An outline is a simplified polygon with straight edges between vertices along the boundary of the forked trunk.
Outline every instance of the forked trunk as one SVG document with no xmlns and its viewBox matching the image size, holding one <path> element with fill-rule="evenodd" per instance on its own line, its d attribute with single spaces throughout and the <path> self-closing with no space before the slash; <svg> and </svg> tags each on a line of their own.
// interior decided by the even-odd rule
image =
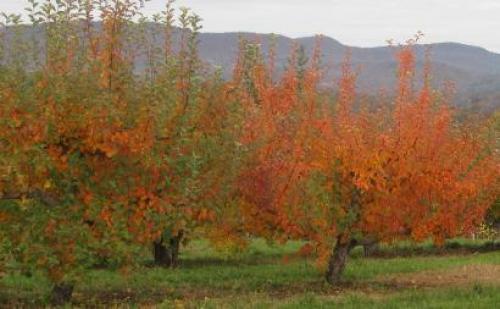
<svg viewBox="0 0 500 309">
<path fill-rule="evenodd" d="M 154 242 L 153 252 L 154 256 L 154 261 L 155 265 L 163 267 L 170 267 L 171 263 L 171 255 L 169 251 L 169 249 L 164 243 L 163 238 L 159 238 L 161 240 Z"/>
<path fill-rule="evenodd" d="M 71 301 L 72 296 L 74 288 L 74 284 L 66 283 L 62 282 L 62 283 L 55 284 L 51 292 L 51 304 L 55 306 L 61 306 Z"/>
<path fill-rule="evenodd" d="M 179 263 L 179 256 L 180 246 L 182 239 L 183 234 L 181 230 L 177 236 L 171 239 L 170 240 L 171 261 L 171 267 L 177 267 Z"/>
<path fill-rule="evenodd" d="M 375 254 L 379 251 L 379 242 L 375 239 L 368 238 L 368 239 L 363 240 L 362 244 L 363 246 L 364 256 L 367 257 L 373 256 Z"/>
<path fill-rule="evenodd" d="M 154 259 L 155 265 L 167 268 L 172 268 L 178 266 L 178 261 L 180 245 L 183 236 L 183 232 L 181 230 L 176 236 L 169 239 L 160 238 L 160 240 L 154 243 L 153 251 L 154 255 Z"/>
<path fill-rule="evenodd" d="M 349 253 L 357 244 L 357 240 L 352 237 L 352 226 L 359 220 L 361 205 L 361 190 L 355 186 L 352 192 L 350 204 L 348 208 L 348 213 L 354 216 L 347 225 L 347 228 L 341 233 L 337 237 L 336 243 L 330 258 L 326 275 L 326 281 L 334 286 L 339 283 L 344 270 Z M 353 177 L 356 174 L 352 173 Z"/>
<path fill-rule="evenodd" d="M 334 248 L 328 264 L 328 269 L 326 275 L 326 281 L 331 284 L 334 285 L 338 284 L 341 280 L 341 277 L 345 268 L 346 263 L 348 256 L 350 252 L 356 245 L 356 240 L 348 238 L 342 235 L 338 235 L 337 242 Z"/>
</svg>

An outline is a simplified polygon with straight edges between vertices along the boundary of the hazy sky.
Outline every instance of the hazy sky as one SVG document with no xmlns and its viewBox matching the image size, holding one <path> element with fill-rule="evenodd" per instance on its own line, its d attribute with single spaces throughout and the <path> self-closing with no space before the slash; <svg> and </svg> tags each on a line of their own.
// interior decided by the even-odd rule
<svg viewBox="0 0 500 309">
<path fill-rule="evenodd" d="M 360 46 L 371 46 L 384 45 L 387 39 L 391 38 L 402 42 L 420 30 L 425 32 L 425 43 L 448 41 L 453 41 L 480 46 L 500 53 L 500 0 L 177 0 L 177 5 L 190 7 L 203 18 L 204 31 L 214 32 L 245 31 L 285 34 L 294 37 L 317 34 L 321 33 L 332 37 L 346 44 Z M 25 5 L 25 0 L 0 0 L 0 11 L 15 11 L 20 12 Z M 165 0 L 151 0 L 146 6 L 146 12 L 156 12 L 164 7 Z"/>
</svg>

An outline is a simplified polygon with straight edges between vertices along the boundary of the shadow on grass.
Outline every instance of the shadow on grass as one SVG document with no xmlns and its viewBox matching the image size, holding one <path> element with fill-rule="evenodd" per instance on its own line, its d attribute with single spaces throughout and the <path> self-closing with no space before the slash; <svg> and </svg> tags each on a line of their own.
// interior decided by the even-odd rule
<svg viewBox="0 0 500 309">
<path fill-rule="evenodd" d="M 178 268 L 187 269 L 192 269 L 216 266 L 256 266 L 260 265 L 281 263 L 286 255 L 288 261 L 293 261 L 304 260 L 304 257 L 300 257 L 293 253 L 287 254 L 278 252 L 274 253 L 252 252 L 251 253 L 247 253 L 240 256 L 220 257 L 215 256 L 213 257 L 181 257 L 180 259 Z M 153 260 L 148 260 L 144 262 L 144 266 L 148 268 L 153 268 L 158 267 Z"/>
<path fill-rule="evenodd" d="M 400 246 L 388 246 L 379 248 L 370 254 L 369 257 L 376 258 L 390 258 L 401 257 L 424 256 L 456 255 L 462 255 L 500 251 L 500 242 L 494 241 L 487 241 L 483 243 L 471 243 L 460 241 L 448 241 L 441 248 L 433 245 Z"/>
<path fill-rule="evenodd" d="M 311 263 L 315 257 L 304 258 L 295 254 L 297 246 L 285 248 L 277 247 L 254 246 L 251 250 L 234 257 L 215 256 L 206 247 L 198 244 L 183 254 L 179 269 L 174 270 L 150 269 L 154 266 L 151 260 L 142 262 L 148 269 L 143 268 L 132 275 L 127 282 L 123 282 L 110 265 L 103 264 L 100 269 L 91 270 L 88 281 L 78 286 L 74 296 L 73 305 L 85 307 L 116 305 L 123 306 L 138 304 L 155 306 L 167 300 L 184 300 L 205 301 L 203 299 L 251 297 L 254 293 L 273 298 L 290 298 L 307 293 L 313 293 L 318 295 L 337 296 L 346 292 L 353 293 L 377 294 L 398 293 L 415 287 L 411 281 L 397 280 L 378 280 L 378 275 L 439 269 L 448 264 L 458 266 L 481 263 L 483 255 L 472 255 L 468 257 L 457 257 L 458 261 L 447 258 L 413 259 L 369 259 L 359 258 L 363 248 L 358 247 L 352 255 L 359 255 L 349 262 L 345 281 L 336 287 L 329 287 L 322 279 L 322 273 L 315 269 Z M 376 256 L 384 258 L 413 256 L 466 255 L 472 253 L 498 251 L 500 246 L 499 242 L 487 242 L 475 243 L 465 240 L 451 240 L 439 249 L 429 243 L 420 244 L 402 243 L 391 246 L 382 245 Z M 42 307 L 46 306 L 47 281 L 35 276 L 29 279 L 19 275 L 15 279 L 0 281 L 0 307 Z M 497 259 L 499 255 L 494 255 L 488 259 Z M 284 263 L 285 255 L 288 261 Z"/>
</svg>

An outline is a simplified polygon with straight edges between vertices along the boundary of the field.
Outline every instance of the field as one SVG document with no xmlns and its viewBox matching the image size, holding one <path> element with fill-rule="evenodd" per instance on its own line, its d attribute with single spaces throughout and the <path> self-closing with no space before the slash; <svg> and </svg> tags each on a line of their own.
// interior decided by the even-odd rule
<svg viewBox="0 0 500 309">
<path fill-rule="evenodd" d="M 492 308 L 500 302 L 500 253 L 497 243 L 477 241 L 455 240 L 449 242 L 441 249 L 434 248 L 430 243 L 416 246 L 403 243 L 391 246 L 383 246 L 375 257 L 368 258 L 362 257 L 362 247 L 357 247 L 353 251 L 345 273 L 345 282 L 337 287 L 331 287 L 324 282 L 322 272 L 315 267 L 313 258 L 299 257 L 296 253 L 301 244 L 297 242 L 280 245 L 268 244 L 261 240 L 255 240 L 245 252 L 229 254 L 215 252 L 205 241 L 193 241 L 183 250 L 181 266 L 175 270 L 152 268 L 146 256 L 142 268 L 124 276 L 114 269 L 95 269 L 88 272 L 76 288 L 72 304 L 78 306 L 158 307 L 163 308 L 318 308 L 338 306 L 349 308 L 424 308 Z M 19 274 L 6 276 L 0 280 L 0 306 L 43 306 L 48 304 L 50 285 L 42 276 L 35 274 L 29 277 Z"/>
<path fill-rule="evenodd" d="M 500 222 L 500 110 L 479 114 L 461 106 L 453 83 L 437 83 L 435 77 L 447 76 L 439 64 L 453 63 L 432 58 L 430 49 L 421 45 L 424 34 L 420 31 L 401 44 L 391 41 L 385 50 L 376 50 L 376 82 L 386 82 L 378 68 L 391 69 L 390 83 L 374 91 L 358 77 L 365 64 L 351 51 L 334 55 L 339 63 L 330 62 L 325 51 L 333 42 L 321 36 L 304 41 L 297 38 L 287 49 L 281 48 L 282 36 L 241 37 L 226 48 L 232 58 L 221 67 L 203 56 L 202 18 L 189 8 L 176 5 L 175 0 L 163 0 L 164 7 L 150 16 L 143 0 L 26 0 L 26 12 L 0 13 L 0 309 L 24 307 L 241 308 L 304 308 L 359 307 L 402 308 L 493 307 L 500 302 L 500 243 L 480 239 L 495 239 Z M 381 243 L 378 251 L 365 255 L 364 247 L 390 240 L 407 240 L 390 245 Z M 479 88 L 459 86 L 474 94 L 484 91 L 479 76 L 473 75 Z M 474 58 L 469 67 L 479 73 L 479 60 Z"/>
</svg>

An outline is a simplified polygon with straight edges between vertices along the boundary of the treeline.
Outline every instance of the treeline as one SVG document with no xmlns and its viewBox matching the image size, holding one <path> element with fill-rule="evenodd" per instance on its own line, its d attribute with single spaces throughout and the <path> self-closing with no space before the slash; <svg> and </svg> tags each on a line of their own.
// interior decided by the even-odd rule
<svg viewBox="0 0 500 309">
<path fill-rule="evenodd" d="M 394 95 L 378 97 L 376 103 L 364 104 L 356 94 L 356 76 L 346 55 L 336 95 L 320 87 L 322 75 L 320 38 L 313 54 L 307 57 L 298 45 L 291 54 L 288 66 L 280 78 L 276 78 L 273 49 L 264 58 L 258 42 L 241 41 L 232 79 L 227 80 L 201 62 L 196 49 L 201 19 L 187 9 L 174 10 L 172 0 L 152 21 L 163 24 L 162 28 L 143 27 L 148 21 L 141 14 L 142 0 L 63 0 L 41 2 L 30 0 L 29 25 L 22 25 L 19 16 L 5 15 L 0 36 L 0 263 L 5 271 L 44 271 L 54 284 L 52 302 L 61 303 L 70 299 L 73 287 L 86 269 L 103 261 L 128 269 L 141 261 L 137 257 L 150 248 L 158 266 L 176 267 L 181 243 L 193 237 L 205 237 L 217 247 L 234 246 L 244 247 L 249 237 L 257 236 L 276 241 L 299 239 L 309 242 L 301 251 L 318 256 L 318 264 L 326 269 L 326 280 L 335 285 L 340 279 L 349 252 L 356 244 L 410 238 L 418 241 L 433 238 L 438 244 L 448 238 L 469 233 L 480 224 L 499 193 L 498 152 L 498 114 L 486 123 L 456 123 L 446 92 L 431 87 L 429 65 L 417 90 L 412 46 L 419 37 L 393 49 L 399 62 L 398 79 Z M 133 66 L 137 55 L 147 58 L 147 70 L 138 75 Z M 43 30 L 43 38 L 26 36 L 22 31 L 32 26 Z M 180 27 L 180 43 L 173 49 L 173 27 Z M 156 42 L 162 36 L 162 49 Z"/>
</svg>

